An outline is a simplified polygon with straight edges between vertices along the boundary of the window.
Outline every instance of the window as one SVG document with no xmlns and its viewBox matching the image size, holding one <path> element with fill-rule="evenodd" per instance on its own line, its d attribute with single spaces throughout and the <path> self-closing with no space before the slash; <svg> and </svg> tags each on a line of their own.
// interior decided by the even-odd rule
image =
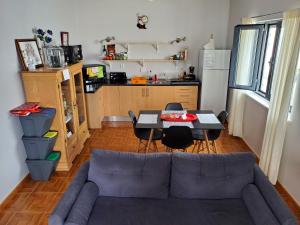
<svg viewBox="0 0 300 225">
<path fill-rule="evenodd" d="M 281 27 L 281 21 L 272 23 L 249 25 L 239 25 L 235 27 L 233 47 L 232 53 L 229 86 L 231 88 L 251 90 L 256 92 L 265 98 L 270 99 L 272 81 L 276 59 Z"/>
</svg>

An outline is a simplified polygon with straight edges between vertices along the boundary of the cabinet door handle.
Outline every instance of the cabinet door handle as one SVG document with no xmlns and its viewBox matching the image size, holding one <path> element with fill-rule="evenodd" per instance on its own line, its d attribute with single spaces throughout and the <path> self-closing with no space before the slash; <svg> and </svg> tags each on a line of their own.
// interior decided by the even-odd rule
<svg viewBox="0 0 300 225">
<path fill-rule="evenodd" d="M 149 88 L 146 88 L 146 92 L 148 94 L 146 94 L 148 98 L 149 96 Z"/>
<path fill-rule="evenodd" d="M 146 89 L 142 88 L 142 97 L 146 96 L 145 95 L 145 90 Z"/>
</svg>

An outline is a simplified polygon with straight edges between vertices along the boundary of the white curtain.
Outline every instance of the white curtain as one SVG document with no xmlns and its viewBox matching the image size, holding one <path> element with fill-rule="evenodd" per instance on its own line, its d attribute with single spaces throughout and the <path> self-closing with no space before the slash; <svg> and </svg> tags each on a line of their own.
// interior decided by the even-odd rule
<svg viewBox="0 0 300 225">
<path fill-rule="evenodd" d="M 264 137 L 262 151 L 260 159 L 260 166 L 273 184 L 277 182 L 278 175 L 284 142 L 286 132 L 288 112 L 296 69 L 300 43 L 300 9 L 292 10 L 284 13 L 283 19 L 281 43 L 279 47 L 279 53 L 276 64 L 273 80 L 270 105 Z"/>
<path fill-rule="evenodd" d="M 231 100 L 229 110 L 228 126 L 229 134 L 234 136 L 243 137 L 243 118 L 245 105 L 246 95 L 247 91 L 244 90 L 232 89 L 230 94 L 231 96 Z M 249 68 L 249 62 L 251 61 L 249 58 L 250 55 L 248 51 L 254 47 L 249 45 L 249 43 L 253 43 L 252 38 L 254 38 L 253 33 L 247 32 L 242 32 L 240 38 L 239 57 L 239 61 L 236 78 L 240 83 L 244 83 L 248 81 L 242 81 L 248 76 L 244 76 L 243 72 Z M 251 18 L 243 18 L 242 21 L 243 24 L 251 24 L 255 21 Z"/>
</svg>

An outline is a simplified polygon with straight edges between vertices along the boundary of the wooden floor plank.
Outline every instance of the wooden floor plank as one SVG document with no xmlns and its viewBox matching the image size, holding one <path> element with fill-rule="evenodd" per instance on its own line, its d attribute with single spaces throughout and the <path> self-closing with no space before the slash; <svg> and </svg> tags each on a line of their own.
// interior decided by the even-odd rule
<svg viewBox="0 0 300 225">
<path fill-rule="evenodd" d="M 138 142 L 134 135 L 131 123 L 126 122 L 122 123 L 114 122 L 105 122 L 102 129 L 90 130 L 91 136 L 87 141 L 81 154 L 77 156 L 73 163 L 73 166 L 69 172 L 55 172 L 49 181 L 45 182 L 38 182 L 34 181 L 29 177 L 25 178 L 21 185 L 12 194 L 1 208 L 0 213 L 0 225 L 46 225 L 48 216 L 51 212 L 76 173 L 81 165 L 90 158 L 90 154 L 93 149 L 106 149 L 118 151 L 125 151 L 134 152 L 137 150 Z M 225 130 L 217 142 L 218 153 L 244 152 L 251 151 L 247 145 L 239 138 L 233 137 L 228 134 L 227 130 Z M 300 212 L 299 207 L 289 196 L 282 186 L 278 185 L 276 187 L 289 206 L 294 212 L 300 223 Z M 164 152 L 165 148 L 161 143 L 157 143 L 159 151 Z M 192 152 L 192 146 L 187 151 Z"/>
</svg>

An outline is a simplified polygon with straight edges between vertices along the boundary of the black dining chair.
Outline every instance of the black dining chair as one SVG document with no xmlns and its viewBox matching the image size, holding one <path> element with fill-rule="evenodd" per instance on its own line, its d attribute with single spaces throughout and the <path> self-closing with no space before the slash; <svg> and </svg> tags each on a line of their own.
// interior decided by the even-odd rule
<svg viewBox="0 0 300 225">
<path fill-rule="evenodd" d="M 140 152 L 141 148 L 141 145 L 145 146 L 144 147 L 143 149 L 145 152 L 147 145 L 150 135 L 151 129 L 141 128 L 136 128 L 137 121 L 136 117 L 132 111 L 128 111 L 128 114 L 132 122 L 135 136 L 139 139 L 139 143 L 138 147 L 137 152 Z M 162 131 L 155 129 L 153 133 L 151 144 L 153 144 L 155 152 L 156 151 L 158 151 L 158 148 L 156 142 L 157 140 L 161 140 L 163 135 Z"/>
<path fill-rule="evenodd" d="M 181 104 L 182 103 L 177 103 L 173 102 L 175 103 L 168 103 L 165 108 L 165 110 L 184 110 Z"/>
<path fill-rule="evenodd" d="M 205 141 L 205 137 L 203 131 L 199 129 L 194 129 L 192 132 L 193 138 L 196 142 L 194 146 L 193 151 L 193 153 L 195 149 L 197 146 L 197 152 L 205 150 L 204 149 L 204 147 L 203 142 Z M 217 129 L 219 130 L 208 130 L 207 133 L 208 140 L 211 142 L 213 152 L 216 153 L 217 153 L 216 143 L 215 142 L 219 137 L 222 131 L 222 130 Z M 224 111 L 222 111 L 217 117 L 221 124 L 224 125 L 228 116 L 228 112 Z M 209 153 L 209 148 L 208 151 Z"/>
<path fill-rule="evenodd" d="M 170 152 L 174 149 L 182 149 L 184 152 L 190 146 L 194 144 L 192 133 L 191 129 L 189 127 L 185 126 L 172 126 L 167 129 L 164 129 L 164 135 L 163 133 L 162 143 L 167 147 L 167 151 Z"/>
</svg>

